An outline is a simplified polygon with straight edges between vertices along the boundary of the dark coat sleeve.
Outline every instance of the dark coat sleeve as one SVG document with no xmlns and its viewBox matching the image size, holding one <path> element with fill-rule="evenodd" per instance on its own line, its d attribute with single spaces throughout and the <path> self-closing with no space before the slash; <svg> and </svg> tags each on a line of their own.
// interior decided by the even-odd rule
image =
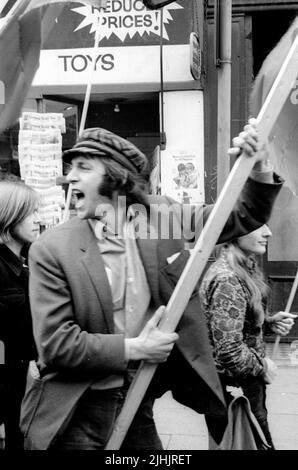
<svg viewBox="0 0 298 470">
<path fill-rule="evenodd" d="M 216 243 L 223 243 L 245 235 L 255 230 L 268 222 L 276 199 L 283 185 L 283 181 L 278 175 L 273 174 L 274 183 L 267 183 L 248 178 L 240 194 L 232 211 L 229 216 L 219 237 Z M 166 204 L 171 207 L 175 214 L 178 222 L 183 228 L 183 234 L 186 240 L 193 244 L 198 239 L 203 228 L 214 206 L 213 204 L 193 206 L 187 205 L 181 205 L 167 196 L 162 199 L 160 196 L 154 199 L 150 195 L 150 201 L 156 201 L 160 204 L 163 199 Z"/>
<path fill-rule="evenodd" d="M 179 339 L 168 360 L 165 364 L 159 365 L 150 389 L 155 389 L 155 393 L 159 396 L 170 388 L 175 399 L 181 403 L 192 408 L 200 413 L 224 416 L 226 412 L 225 401 L 223 396 L 222 389 L 216 369 L 209 340 L 206 322 L 203 316 L 196 288 L 177 328 Z M 282 186 L 283 182 L 278 176 L 274 175 L 274 184 L 264 183 L 248 178 L 234 208 L 227 221 L 218 242 L 222 243 L 250 232 L 258 228 L 267 222 L 270 216 L 274 202 Z M 161 271 L 160 287 L 162 302 L 167 303 L 190 255 L 184 250 L 175 261 Z M 203 225 L 212 210 L 213 205 L 198 208 L 198 216 L 195 220 Z M 196 226 L 196 235 L 200 231 L 200 227 Z"/>
<path fill-rule="evenodd" d="M 200 306 L 200 302 L 197 289 L 195 289 L 180 321 L 176 330 L 179 335 L 179 339 L 166 363 L 159 365 L 150 388 L 150 392 L 159 397 L 167 390 L 171 390 L 174 398 L 180 403 L 193 409 L 199 413 L 212 414 L 225 416 L 226 410 L 225 401 L 213 357 L 208 335 L 207 325 Z M 162 268 L 160 274 L 160 284 L 163 304 L 167 303 L 189 257 L 189 252 L 185 249 L 174 262 Z"/>
<path fill-rule="evenodd" d="M 219 238 L 217 243 L 223 243 L 242 236 L 255 230 L 268 222 L 276 199 L 283 184 L 283 180 L 276 175 L 274 175 L 274 184 L 262 183 L 251 178 L 248 178 L 233 210 L 229 217 Z M 204 207 L 204 223 L 205 223 L 214 205 Z"/>
</svg>

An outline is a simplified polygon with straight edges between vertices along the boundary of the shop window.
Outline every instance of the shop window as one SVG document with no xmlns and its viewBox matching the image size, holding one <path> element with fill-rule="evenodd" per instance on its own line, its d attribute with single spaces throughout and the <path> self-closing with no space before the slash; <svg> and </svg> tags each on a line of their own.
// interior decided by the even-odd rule
<svg viewBox="0 0 298 470">
<path fill-rule="evenodd" d="M 20 176 L 19 164 L 18 159 L 18 143 L 19 123 L 17 123 L 4 131 L 0 133 L 0 179 L 18 179 Z"/>
</svg>

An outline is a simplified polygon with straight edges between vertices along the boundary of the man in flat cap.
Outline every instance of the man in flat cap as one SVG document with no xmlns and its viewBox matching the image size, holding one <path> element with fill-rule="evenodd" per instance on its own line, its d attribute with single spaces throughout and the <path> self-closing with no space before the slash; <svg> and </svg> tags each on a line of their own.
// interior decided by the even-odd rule
<svg viewBox="0 0 298 470">
<path fill-rule="evenodd" d="M 185 231 L 181 229 L 181 207 L 167 197 L 147 196 L 142 178 L 147 162 L 146 156 L 130 142 L 104 129 L 95 128 L 84 130 L 74 147 L 64 153 L 64 160 L 72 163 L 68 177 L 76 202 L 77 217 L 43 234 L 32 246 L 30 252 L 30 295 L 35 337 L 39 355 L 38 367 L 29 369 L 27 389 L 22 408 L 21 428 L 25 436 L 25 449 L 82 450 L 97 450 L 105 447 L 133 376 L 141 360 L 160 363 L 152 385 L 140 406 L 121 448 L 126 451 L 139 450 L 151 451 L 163 448 L 154 424 L 152 408 L 155 397 L 169 387 L 177 400 L 201 412 L 225 413 L 225 405 L 221 388 L 213 362 L 205 324 L 200 312 L 198 297 L 195 290 L 175 333 L 165 333 L 159 330 L 158 324 L 188 256 L 184 241 L 193 237 L 192 227 L 199 231 L 202 220 L 210 211 L 210 207 L 196 209 L 191 214 Z M 221 242 L 240 236 L 261 226 L 268 220 L 273 202 L 282 184 L 265 161 L 259 160 L 248 180 L 219 240 Z M 250 157 L 257 151 L 257 134 L 255 126 L 249 123 L 234 143 Z M 161 225 L 165 219 L 168 224 L 166 232 Z"/>
</svg>

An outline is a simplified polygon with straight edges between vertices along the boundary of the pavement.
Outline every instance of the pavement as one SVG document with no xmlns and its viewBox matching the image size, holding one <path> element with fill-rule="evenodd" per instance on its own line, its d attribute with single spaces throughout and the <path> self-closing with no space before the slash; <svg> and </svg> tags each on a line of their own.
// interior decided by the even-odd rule
<svg viewBox="0 0 298 470">
<path fill-rule="evenodd" d="M 292 354 L 291 344 L 280 343 L 275 361 L 278 367 L 278 375 L 274 382 L 267 389 L 267 405 L 269 417 L 269 423 L 272 436 L 277 450 L 298 450 L 298 348 L 296 355 Z M 206 426 L 204 416 L 199 414 L 175 401 L 169 391 L 156 401 L 154 408 L 154 416 L 158 431 L 162 441 L 165 450 L 208 450 L 208 435 Z M 272 357 L 273 344 L 270 343 L 266 345 L 268 357 Z M 0 426 L 0 449 L 3 449 L 3 427 Z M 298 341 L 294 343 L 298 346 Z"/>
<path fill-rule="evenodd" d="M 278 375 L 274 382 L 267 387 L 267 406 L 269 418 L 269 424 L 274 444 L 277 450 L 298 450 L 298 349 L 296 356 L 293 350 L 293 343 L 280 343 L 275 360 L 278 367 Z M 206 426 L 204 416 L 199 414 L 175 401 L 169 391 L 156 401 L 154 408 L 154 414 L 156 425 L 165 450 L 208 450 L 208 435 Z M 269 343 L 266 345 L 268 357 L 272 357 L 273 344 Z"/>
</svg>

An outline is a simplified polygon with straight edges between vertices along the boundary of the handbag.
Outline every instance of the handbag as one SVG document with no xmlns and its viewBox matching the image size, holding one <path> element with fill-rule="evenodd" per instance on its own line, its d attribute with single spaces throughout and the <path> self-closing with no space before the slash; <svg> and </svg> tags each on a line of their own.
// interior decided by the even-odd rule
<svg viewBox="0 0 298 470">
<path fill-rule="evenodd" d="M 228 406 L 228 423 L 221 442 L 217 447 L 216 450 L 270 450 L 270 447 L 258 422 L 251 410 L 249 401 L 241 389 L 242 394 L 237 394 Z"/>
</svg>

